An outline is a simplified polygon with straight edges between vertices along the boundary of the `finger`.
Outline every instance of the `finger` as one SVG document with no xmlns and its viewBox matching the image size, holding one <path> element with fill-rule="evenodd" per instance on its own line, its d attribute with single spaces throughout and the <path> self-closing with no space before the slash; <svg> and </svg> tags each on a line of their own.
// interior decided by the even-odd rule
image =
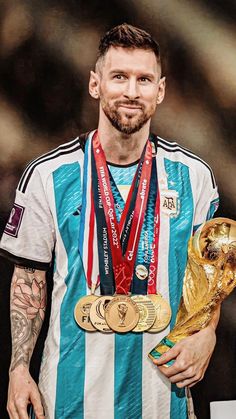
<svg viewBox="0 0 236 419">
<path fill-rule="evenodd" d="M 27 406 L 28 404 L 24 402 L 26 401 L 19 401 L 16 403 L 16 407 L 19 419 L 28 419 L 27 408 Z"/>
<path fill-rule="evenodd" d="M 191 367 L 185 360 L 186 359 L 177 359 L 172 366 L 165 366 L 165 365 L 158 367 L 161 372 L 168 378 L 175 376 L 177 374 L 187 371 L 188 368 L 192 368 Z"/>
<path fill-rule="evenodd" d="M 182 380 L 175 384 L 180 388 L 187 387 L 191 388 L 192 387 L 200 381 L 201 381 L 204 375 L 202 372 L 202 374 L 198 373 L 199 374 L 196 374 L 192 377 L 187 378 Z"/>
<path fill-rule="evenodd" d="M 192 387 L 202 380 L 203 377 L 198 380 L 194 381 L 191 383 L 187 384 L 188 388 L 191 388 Z"/>
<path fill-rule="evenodd" d="M 192 383 L 190 383 L 186 385 L 190 388 L 192 387 L 199 382 L 204 378 L 204 372 L 205 374 L 204 370 L 201 375 L 196 377 L 196 380 L 191 382 Z"/>
<path fill-rule="evenodd" d="M 170 361 L 175 359 L 179 354 L 180 353 L 180 349 L 177 344 L 174 347 L 170 349 L 165 353 L 158 359 L 155 359 L 153 362 L 157 365 L 163 365 Z"/>
<path fill-rule="evenodd" d="M 199 380 L 195 380 L 194 376 L 193 378 L 184 380 L 177 383 L 175 383 L 178 388 L 188 387 L 190 388 L 192 387 L 200 381 L 200 378 Z"/>
<path fill-rule="evenodd" d="M 38 390 L 34 389 L 31 393 L 31 402 L 33 406 L 34 414 L 35 412 L 36 419 L 44 419 L 44 411 L 43 406 L 41 400 L 40 394 Z"/>
<path fill-rule="evenodd" d="M 171 382 L 172 383 L 174 384 L 182 382 L 188 380 L 197 380 L 196 374 L 191 371 L 186 370 L 181 373 L 179 373 L 170 377 L 168 377 Z"/>
<path fill-rule="evenodd" d="M 10 419 L 19 419 L 19 415 L 18 414 L 15 406 L 14 403 L 8 403 L 7 408 L 7 409 Z"/>
<path fill-rule="evenodd" d="M 33 408 L 35 415 L 36 419 L 45 419 L 44 411 L 42 405 L 38 405 L 37 403 L 33 403 L 33 402 L 32 400 Z"/>
</svg>

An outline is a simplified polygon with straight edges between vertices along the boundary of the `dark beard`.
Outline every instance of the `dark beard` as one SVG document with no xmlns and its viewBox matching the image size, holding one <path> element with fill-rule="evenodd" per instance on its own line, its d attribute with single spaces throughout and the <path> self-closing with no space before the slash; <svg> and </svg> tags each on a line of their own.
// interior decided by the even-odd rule
<svg viewBox="0 0 236 419">
<path fill-rule="evenodd" d="M 135 123 L 128 123 L 124 124 L 122 121 L 122 117 L 121 116 L 115 107 L 111 108 L 105 105 L 103 108 L 103 110 L 105 114 L 111 123 L 113 127 L 117 129 L 120 132 L 124 134 L 130 135 L 135 133 L 139 131 L 146 123 L 150 118 L 150 116 L 145 113 L 143 113 Z"/>
</svg>

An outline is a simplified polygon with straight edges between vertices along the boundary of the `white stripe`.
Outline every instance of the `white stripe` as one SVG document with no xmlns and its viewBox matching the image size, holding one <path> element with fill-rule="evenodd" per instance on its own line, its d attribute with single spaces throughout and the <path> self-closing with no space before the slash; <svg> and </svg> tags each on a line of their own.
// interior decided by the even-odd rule
<svg viewBox="0 0 236 419">
<path fill-rule="evenodd" d="M 86 203 L 85 224 L 84 229 L 84 234 L 83 257 L 83 263 L 86 276 L 87 275 L 88 263 L 88 255 L 89 247 L 88 249 L 89 241 L 89 223 L 91 211 L 91 190 L 92 186 L 91 165 L 91 152 L 92 142 L 91 140 L 93 133 L 91 133 L 88 139 L 88 153 L 87 176 L 87 190 L 86 194 L 87 198 Z M 96 218 L 95 216 L 94 225 L 94 229 L 93 252 L 93 263 L 91 277 L 92 283 L 97 283 L 97 278 L 99 274 L 98 252 L 97 241 L 97 233 Z M 87 292 L 89 291 L 87 288 Z"/>
<path fill-rule="evenodd" d="M 171 388 L 170 382 L 160 373 L 155 365 L 149 360 L 147 360 L 147 354 L 159 343 L 161 339 L 169 333 L 169 326 L 163 331 L 157 334 L 145 333 L 143 336 L 143 419 L 155 418 L 156 419 L 167 419 L 170 412 Z M 160 208 L 160 226 L 159 249 L 161 256 L 158 262 L 158 277 L 156 290 L 161 293 L 163 297 L 169 301 L 169 291 L 168 260 L 169 238 L 169 217 L 162 213 Z M 160 152 L 157 156 L 158 185 L 160 189 L 168 189 L 167 179 L 163 159 Z M 165 251 L 162 249 L 168 249 Z"/>
<path fill-rule="evenodd" d="M 61 304 L 67 289 L 64 279 L 68 273 L 67 256 L 65 248 L 59 232 L 58 225 L 56 225 L 57 235 L 56 246 L 55 253 L 56 251 L 57 270 L 54 275 L 54 286 L 52 296 L 52 303 L 49 329 L 44 349 L 40 371 L 39 386 L 44 402 L 44 406 L 46 411 L 46 419 L 54 419 L 56 395 L 57 369 L 60 353 L 60 312 Z M 50 206 L 53 212 L 54 220 L 57 220 L 53 184 L 51 176 L 48 183 L 49 187 L 49 191 L 48 196 L 51 201 Z M 50 370 L 47 369 L 50 364 Z"/>
<path fill-rule="evenodd" d="M 89 229 L 89 224 L 91 209 L 91 199 L 92 177 L 91 162 L 92 144 L 92 140 L 95 130 L 89 134 L 88 141 L 88 153 L 87 176 L 87 190 L 86 194 L 87 198 L 86 207 L 85 220 L 84 235 L 83 258 L 83 262 L 84 266 L 85 274 L 87 274 L 88 262 L 88 251 Z M 98 248 L 97 239 L 97 230 L 96 217 L 95 215 L 94 224 L 94 229 L 93 252 L 93 263 L 91 277 L 92 283 L 97 283 L 97 278 L 99 274 Z M 98 287 L 95 294 L 100 295 L 100 287 Z M 87 288 L 87 294 L 89 291 L 87 286 Z"/>
<path fill-rule="evenodd" d="M 169 302 L 169 281 L 168 262 L 168 258 L 170 227 L 170 219 L 168 215 L 164 213 L 160 206 L 160 225 L 159 248 L 159 253 L 161 256 L 158 260 L 158 269 L 157 276 L 158 274 L 157 287 L 157 292 L 159 291 L 165 299 L 166 298 Z M 160 152 L 158 157 L 157 155 L 157 164 L 158 180 L 159 192 L 161 193 L 162 190 L 168 190 L 168 182 L 164 164 L 164 160 Z M 165 251 L 162 250 L 165 249 Z"/>
<path fill-rule="evenodd" d="M 197 206 L 197 199 L 199 192 L 200 184 L 196 181 L 198 180 L 191 169 L 190 171 L 189 169 L 190 186 L 191 184 L 193 203 L 193 208 L 194 210 L 192 224 L 192 231 L 195 224 L 195 220 L 199 214 L 198 215 Z M 208 196 L 207 203 L 208 203 L 207 208 L 206 214 L 204 214 L 201 222 L 205 221 L 210 204 L 210 200 L 208 190 L 206 190 L 206 188 L 207 186 L 205 182 L 204 187 L 205 191 L 207 198 Z M 203 197 L 203 194 L 200 196 Z"/>
<path fill-rule="evenodd" d="M 95 333 L 86 333 L 85 354 L 85 384 L 84 393 L 86 396 L 84 399 L 84 419 L 113 419 L 114 405 L 114 340 L 115 336 L 114 333 L 110 334 Z M 83 253 L 84 266 L 87 271 L 88 255 L 87 255 L 89 231 L 89 219 L 91 207 L 91 139 L 93 134 L 92 132 L 89 139 L 88 152 L 88 171 L 87 194 L 86 217 L 84 240 L 84 255 Z M 98 263 L 97 234 L 96 221 L 95 219 L 94 230 L 94 237 L 93 248 L 94 254 L 92 276 L 92 282 L 96 281 L 99 272 Z M 102 375 L 101 375 L 101 371 L 105 371 L 106 381 Z M 100 296 L 100 288 L 98 288 L 95 293 Z M 87 288 L 87 293 L 91 292 Z"/>
<path fill-rule="evenodd" d="M 114 405 L 114 339 L 115 335 L 114 333 L 106 334 L 96 332 L 92 333 L 86 333 L 85 369 L 85 395 L 87 395 L 84 400 L 84 419 L 113 419 Z M 105 372 L 104 377 L 101 373 L 101 370 Z"/>
<path fill-rule="evenodd" d="M 157 334 L 145 333 L 143 335 L 143 385 L 142 394 L 143 400 L 142 407 L 143 411 L 142 418 L 145 419 L 155 418 L 156 419 L 168 419 L 170 411 L 171 387 L 170 383 L 159 371 L 157 367 L 153 364 L 151 360 L 147 358 L 148 354 L 159 342 L 168 332 L 167 329 Z"/>
<path fill-rule="evenodd" d="M 88 262 L 88 254 L 89 234 L 89 225 L 91 209 L 91 195 L 90 197 L 91 191 L 91 142 L 90 140 L 88 147 L 88 156 L 87 171 L 87 175 L 86 196 L 86 201 L 85 220 L 84 231 L 84 235 L 83 256 L 82 254 L 84 269 L 86 277 L 87 277 Z M 84 183 L 84 178 L 83 181 Z"/>
</svg>

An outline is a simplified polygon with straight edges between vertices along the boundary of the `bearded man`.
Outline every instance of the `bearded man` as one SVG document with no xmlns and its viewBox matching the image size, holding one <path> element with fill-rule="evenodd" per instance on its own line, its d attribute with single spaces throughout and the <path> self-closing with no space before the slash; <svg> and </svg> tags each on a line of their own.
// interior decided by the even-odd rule
<svg viewBox="0 0 236 419">
<path fill-rule="evenodd" d="M 81 419 L 153 419 L 183 419 L 190 415 L 185 391 L 203 377 L 215 345 L 215 329 L 218 319 L 217 314 L 208 327 L 177 344 L 153 364 L 147 357 L 148 352 L 165 336 L 174 324 L 182 292 L 182 286 L 187 257 L 188 240 L 197 226 L 213 215 L 218 199 L 217 189 L 212 171 L 204 161 L 176 143 L 170 142 L 150 133 L 150 123 L 157 106 L 164 100 L 166 80 L 161 74 L 160 48 L 156 41 L 143 30 L 124 23 L 110 30 L 101 40 L 95 70 L 90 73 L 89 94 L 99 102 L 99 118 L 97 130 L 81 136 L 38 158 L 28 165 L 18 185 L 15 202 L 1 242 L 1 252 L 15 263 L 11 292 L 12 358 L 10 370 L 8 409 L 11 419 L 27 419 L 27 405 L 31 402 L 36 418 Z M 29 363 L 44 317 L 46 302 L 46 271 L 50 265 L 55 248 L 54 282 L 50 323 L 43 354 L 38 388 L 29 373 Z M 121 322 L 119 315 L 120 307 L 125 308 Z M 175 362 L 167 368 L 164 364 L 171 360 Z"/>
</svg>

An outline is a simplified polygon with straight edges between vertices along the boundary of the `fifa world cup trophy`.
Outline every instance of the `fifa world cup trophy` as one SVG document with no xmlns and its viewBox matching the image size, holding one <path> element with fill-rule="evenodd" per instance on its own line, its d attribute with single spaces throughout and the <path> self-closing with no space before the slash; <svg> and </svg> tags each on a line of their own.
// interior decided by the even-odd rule
<svg viewBox="0 0 236 419">
<path fill-rule="evenodd" d="M 149 353 L 149 357 L 153 360 L 158 358 L 172 347 L 180 340 L 197 332 L 206 327 L 210 321 L 216 308 L 233 290 L 236 285 L 236 221 L 225 218 L 216 218 L 208 221 L 201 225 L 189 242 L 188 251 L 188 259 L 184 277 L 183 292 L 177 315 L 175 326 L 165 338 Z"/>
</svg>

